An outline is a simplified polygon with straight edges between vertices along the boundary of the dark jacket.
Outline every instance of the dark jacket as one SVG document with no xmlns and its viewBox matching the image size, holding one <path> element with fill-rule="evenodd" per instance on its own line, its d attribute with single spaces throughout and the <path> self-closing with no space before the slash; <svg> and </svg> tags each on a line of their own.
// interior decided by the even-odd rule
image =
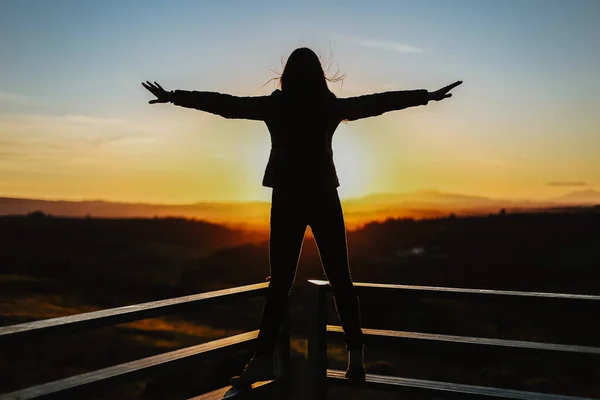
<svg viewBox="0 0 600 400">
<path fill-rule="evenodd" d="M 176 105 L 206 111 L 223 117 L 264 121 L 270 133 L 272 146 L 262 185 L 269 187 L 324 188 L 337 188 L 339 183 L 333 160 L 332 145 L 332 135 L 341 121 L 350 121 L 380 115 L 386 112 L 429 103 L 427 90 L 393 91 L 347 98 L 336 98 L 333 94 L 320 100 L 305 101 L 287 98 L 281 90 L 275 90 L 270 96 L 241 97 L 213 92 L 175 90 L 171 101 Z"/>
</svg>

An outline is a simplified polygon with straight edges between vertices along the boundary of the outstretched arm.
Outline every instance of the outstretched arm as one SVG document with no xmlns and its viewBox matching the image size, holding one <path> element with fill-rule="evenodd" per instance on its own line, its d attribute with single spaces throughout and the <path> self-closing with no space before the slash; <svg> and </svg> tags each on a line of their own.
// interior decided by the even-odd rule
<svg viewBox="0 0 600 400">
<path fill-rule="evenodd" d="M 172 91 L 166 91 L 156 82 L 152 83 L 148 81 L 141 84 L 158 98 L 149 101 L 150 104 L 161 103 L 172 103 L 176 105 L 208 112 L 227 118 L 231 118 L 255 120 L 265 120 L 270 96 L 244 97 L 234 96 L 215 92 L 193 91 L 178 90 Z"/>
<path fill-rule="evenodd" d="M 436 91 L 430 92 L 424 90 L 393 91 L 373 94 L 354 97 L 338 99 L 340 119 L 351 121 L 374 116 L 380 115 L 386 112 L 397 110 L 420 105 L 425 105 L 430 101 L 438 101 L 452 96 L 449 91 L 463 82 L 461 80 Z"/>
</svg>

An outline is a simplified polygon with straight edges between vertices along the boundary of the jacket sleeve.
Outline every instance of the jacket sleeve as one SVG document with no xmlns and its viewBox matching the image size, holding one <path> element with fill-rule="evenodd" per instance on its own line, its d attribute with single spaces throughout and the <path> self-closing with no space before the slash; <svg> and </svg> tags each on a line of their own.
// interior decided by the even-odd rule
<svg viewBox="0 0 600 400">
<path fill-rule="evenodd" d="M 214 114 L 230 119 L 265 120 L 269 104 L 270 96 L 241 97 L 214 92 L 196 91 L 174 90 L 172 94 L 171 102 L 176 105 L 208 112 Z"/>
<path fill-rule="evenodd" d="M 354 97 L 338 99 L 338 110 L 340 119 L 351 121 L 379 115 L 390 111 L 399 110 L 413 106 L 424 105 L 428 104 L 428 91 L 424 89 L 420 90 L 392 91 L 372 94 Z"/>
</svg>

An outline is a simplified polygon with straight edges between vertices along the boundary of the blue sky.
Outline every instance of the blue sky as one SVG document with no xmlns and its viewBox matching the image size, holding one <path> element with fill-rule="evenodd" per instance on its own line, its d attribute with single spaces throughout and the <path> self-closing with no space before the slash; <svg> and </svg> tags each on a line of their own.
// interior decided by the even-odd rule
<svg viewBox="0 0 600 400">
<path fill-rule="evenodd" d="M 584 182 L 587 187 L 600 187 L 599 135 L 600 77 L 600 1 L 558 1 L 300 1 L 1 1 L 0 7 L 0 194 L 32 197 L 95 198 L 173 202 L 265 198 L 260 179 L 268 153 L 268 136 L 263 126 L 241 121 L 233 122 L 167 106 L 150 106 L 140 80 L 156 80 L 169 89 L 215 90 L 242 95 L 263 95 L 274 89 L 274 84 L 261 86 L 274 75 L 269 69 L 281 69 L 281 58 L 299 46 L 308 46 L 327 57 L 331 50 L 346 80 L 331 87 L 340 97 L 384 90 L 423 88 L 433 90 L 459 79 L 465 82 L 447 102 L 340 127 L 338 148 L 348 147 L 349 159 L 340 159 L 342 184 L 361 180 L 346 195 L 377 191 L 407 191 L 428 188 L 507 197 L 550 196 L 558 190 L 547 181 Z M 259 155 L 239 157 L 239 149 L 255 149 Z M 358 157 L 368 166 L 352 167 Z M 118 170 L 121 180 L 115 184 L 114 175 Z"/>
</svg>

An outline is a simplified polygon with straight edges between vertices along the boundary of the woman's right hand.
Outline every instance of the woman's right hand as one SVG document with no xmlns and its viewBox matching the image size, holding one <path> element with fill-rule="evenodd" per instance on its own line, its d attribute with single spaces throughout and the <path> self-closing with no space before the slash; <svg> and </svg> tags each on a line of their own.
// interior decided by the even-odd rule
<svg viewBox="0 0 600 400">
<path fill-rule="evenodd" d="M 169 92 L 163 89 L 157 82 L 151 83 L 150 81 L 146 81 L 146 83 L 142 82 L 143 86 L 154 95 L 158 98 L 157 99 L 149 101 L 149 104 L 163 103 L 167 103 L 171 101 L 172 92 Z"/>
</svg>

